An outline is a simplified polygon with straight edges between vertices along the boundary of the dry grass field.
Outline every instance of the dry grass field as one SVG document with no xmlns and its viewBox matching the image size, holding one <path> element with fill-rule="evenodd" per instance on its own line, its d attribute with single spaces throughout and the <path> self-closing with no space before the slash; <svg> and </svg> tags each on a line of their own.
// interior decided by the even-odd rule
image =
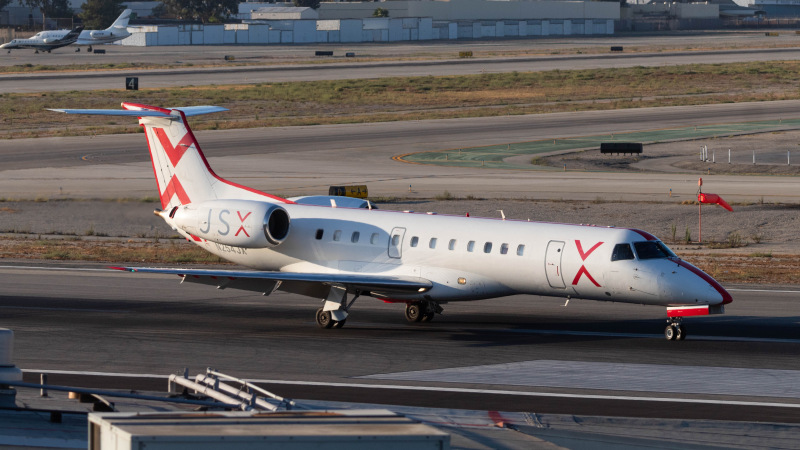
<svg viewBox="0 0 800 450">
<path fill-rule="evenodd" d="M 195 130 L 244 128 L 494 116 L 629 108 L 800 99 L 800 61 L 776 61 L 770 62 L 581 70 L 451 76 L 400 77 L 363 80 L 312 81 L 266 84 L 187 87 L 120 92 L 116 91 L 62 92 L 0 95 L 0 139 L 141 132 L 110 117 L 102 123 L 91 117 L 69 117 L 49 112 L 45 108 L 116 108 L 120 100 L 149 104 L 218 105 L 232 109 L 222 117 L 197 117 L 192 125 Z"/>
</svg>

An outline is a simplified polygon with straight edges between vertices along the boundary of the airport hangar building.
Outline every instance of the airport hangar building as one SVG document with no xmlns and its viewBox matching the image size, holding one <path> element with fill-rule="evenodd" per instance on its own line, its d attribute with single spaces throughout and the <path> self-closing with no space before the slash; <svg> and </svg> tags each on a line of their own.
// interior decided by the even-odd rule
<svg viewBox="0 0 800 450">
<path fill-rule="evenodd" d="M 182 25 L 129 27 L 131 36 L 121 41 L 121 45 L 137 46 L 191 45 L 282 44 L 384 42 L 469 39 L 562 35 L 608 35 L 614 33 L 614 22 L 620 19 L 620 8 L 618 2 L 568 1 L 525 1 L 460 0 L 456 1 L 403 1 L 348 3 L 322 3 L 319 9 L 302 8 L 253 3 L 242 3 L 240 9 L 249 19 L 240 24 L 190 24 Z M 371 17 L 378 7 L 388 10 L 389 17 L 381 18 Z"/>
</svg>

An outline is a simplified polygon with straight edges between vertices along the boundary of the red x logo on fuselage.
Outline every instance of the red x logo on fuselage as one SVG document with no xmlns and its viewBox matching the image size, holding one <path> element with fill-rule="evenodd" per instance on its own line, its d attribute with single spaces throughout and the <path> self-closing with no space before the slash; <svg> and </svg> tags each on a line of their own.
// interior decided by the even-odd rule
<svg viewBox="0 0 800 450">
<path fill-rule="evenodd" d="M 600 287 L 600 284 L 593 278 L 584 265 L 582 265 L 578 271 L 572 282 L 572 286 L 577 285 L 583 275 L 585 275 L 595 286 Z M 583 262 L 604 242 L 599 242 L 593 246 L 584 253 L 582 245 L 579 240 L 575 240 L 576 247 Z"/>
</svg>

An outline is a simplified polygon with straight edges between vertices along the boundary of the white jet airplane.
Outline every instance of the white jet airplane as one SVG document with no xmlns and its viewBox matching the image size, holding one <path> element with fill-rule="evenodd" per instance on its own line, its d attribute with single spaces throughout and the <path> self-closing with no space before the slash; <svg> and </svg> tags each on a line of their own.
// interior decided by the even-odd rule
<svg viewBox="0 0 800 450">
<path fill-rule="evenodd" d="M 31 38 L 23 39 L 14 39 L 7 43 L 0 45 L 0 49 L 7 49 L 9 54 L 12 49 L 35 49 L 35 53 L 42 51 L 51 52 L 51 50 L 69 45 L 75 43 L 80 35 L 83 31 L 83 26 L 79 26 L 72 30 L 44 31 L 38 33 Z M 59 33 L 56 35 L 51 35 L 48 33 Z"/>
<path fill-rule="evenodd" d="M 0 48 L 11 50 L 13 49 L 32 48 L 49 51 L 56 48 L 68 45 L 87 45 L 90 52 L 92 51 L 92 45 L 110 43 L 127 37 L 131 34 L 127 30 L 128 23 L 131 15 L 132 9 L 126 9 L 121 14 L 114 22 L 111 26 L 103 30 L 83 30 L 82 26 L 76 39 L 53 47 L 52 43 L 63 42 L 71 30 L 52 30 L 39 32 L 31 38 L 23 39 L 15 39 L 7 43 L 0 46 Z"/>
<path fill-rule="evenodd" d="M 62 113 L 137 116 L 146 134 L 163 209 L 154 211 L 176 232 L 215 255 L 255 270 L 231 270 L 119 268 L 134 272 L 177 274 L 184 281 L 254 291 L 269 295 L 277 289 L 324 299 L 315 321 L 322 328 L 342 328 L 355 300 L 362 295 L 405 305 L 405 316 L 409 322 L 429 321 L 442 310 L 440 304 L 523 294 L 666 306 L 668 324 L 664 335 L 671 340 L 685 339 L 682 317 L 724 313 L 724 305 L 732 301 L 731 295 L 707 274 L 679 258 L 652 234 L 634 229 L 563 224 L 401 212 L 339 206 L 341 197 L 329 196 L 327 205 L 320 205 L 318 196 L 311 201 L 284 199 L 219 178 L 209 166 L 185 118 L 191 116 L 227 110 L 220 107 L 202 106 L 167 109 L 125 102 L 122 110 L 57 109 Z"/>
</svg>

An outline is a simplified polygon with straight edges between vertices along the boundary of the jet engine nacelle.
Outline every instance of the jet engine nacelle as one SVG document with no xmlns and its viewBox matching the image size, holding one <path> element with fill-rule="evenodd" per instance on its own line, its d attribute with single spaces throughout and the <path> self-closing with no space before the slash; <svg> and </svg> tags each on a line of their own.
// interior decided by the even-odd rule
<svg viewBox="0 0 800 450">
<path fill-rule="evenodd" d="M 111 36 L 111 32 L 104 30 L 96 30 L 89 33 L 92 38 L 100 38 L 109 37 Z"/>
<path fill-rule="evenodd" d="M 282 243 L 288 235 L 290 227 L 290 218 L 286 210 L 279 205 L 265 202 L 242 200 L 214 200 L 195 204 L 190 204 L 177 207 L 170 214 L 173 225 L 192 235 L 221 244 L 245 248 L 263 248 L 276 246 Z"/>
</svg>

